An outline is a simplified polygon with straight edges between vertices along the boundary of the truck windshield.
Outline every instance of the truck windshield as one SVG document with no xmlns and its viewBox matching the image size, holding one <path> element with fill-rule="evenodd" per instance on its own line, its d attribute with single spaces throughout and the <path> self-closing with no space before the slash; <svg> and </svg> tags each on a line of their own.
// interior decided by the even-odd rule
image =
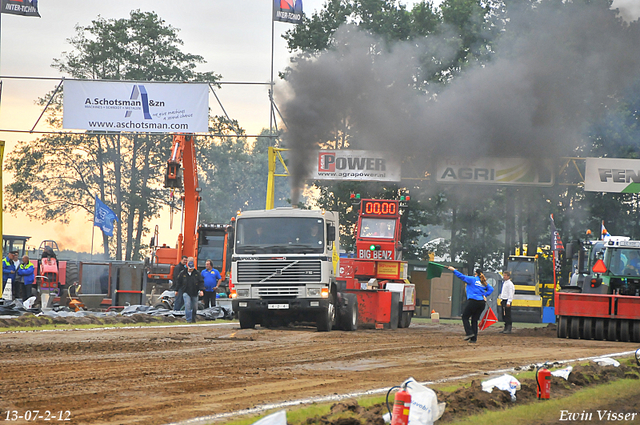
<svg viewBox="0 0 640 425">
<path fill-rule="evenodd" d="M 206 260 L 212 260 L 213 267 L 219 270 L 222 264 L 224 252 L 224 235 L 207 235 L 201 234 L 200 236 L 201 240 L 198 249 L 198 269 L 204 269 Z"/>
<path fill-rule="evenodd" d="M 393 239 L 394 237 L 396 220 L 390 219 L 368 218 L 362 218 L 360 232 L 360 237 L 380 238 L 389 239 Z"/>
<path fill-rule="evenodd" d="M 534 285 L 535 273 L 535 263 L 528 261 L 518 261 L 510 260 L 508 263 L 507 270 L 511 272 L 511 279 L 514 284 L 523 285 Z"/>
<path fill-rule="evenodd" d="M 636 249 L 607 249 L 607 258 L 605 258 L 605 262 L 609 264 L 608 268 L 614 275 L 625 276 L 640 276 L 640 250 Z"/>
<path fill-rule="evenodd" d="M 314 218 L 286 217 L 257 217 L 255 218 L 241 218 L 237 220 L 235 252 L 240 254 L 283 253 L 324 253 L 324 227 L 322 219 Z"/>
</svg>

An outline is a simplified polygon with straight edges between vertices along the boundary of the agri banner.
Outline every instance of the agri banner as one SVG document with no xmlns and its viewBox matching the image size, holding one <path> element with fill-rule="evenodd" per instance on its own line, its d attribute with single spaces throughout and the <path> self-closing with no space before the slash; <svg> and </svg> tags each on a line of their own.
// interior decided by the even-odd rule
<svg viewBox="0 0 640 425">
<path fill-rule="evenodd" d="M 633 159 L 593 158 L 587 158 L 585 172 L 585 191 L 620 193 L 640 193 L 640 160 Z"/>
<path fill-rule="evenodd" d="M 38 0 L 1 0 L 1 13 L 20 15 L 25 16 L 40 17 L 38 10 Z"/>
<path fill-rule="evenodd" d="M 187 133 L 208 132 L 208 84 L 192 84 L 112 82 L 65 80 L 64 84 L 63 115 L 63 129 L 81 129 L 95 131 L 172 133 L 176 132 Z"/>
<path fill-rule="evenodd" d="M 401 181 L 401 162 L 393 157 L 389 152 L 380 152 L 360 150 L 324 150 L 319 151 L 312 169 L 311 179 L 320 180 L 359 181 Z"/>
<path fill-rule="evenodd" d="M 554 161 L 550 159 L 499 158 L 479 158 L 471 160 L 460 158 L 445 158 L 437 162 L 436 173 L 436 182 L 441 183 L 522 186 L 553 186 L 555 180 L 554 175 Z"/>
<path fill-rule="evenodd" d="M 274 0 L 273 17 L 273 21 L 286 22 L 296 24 L 301 23 L 304 16 L 303 9 L 302 0 Z"/>
</svg>

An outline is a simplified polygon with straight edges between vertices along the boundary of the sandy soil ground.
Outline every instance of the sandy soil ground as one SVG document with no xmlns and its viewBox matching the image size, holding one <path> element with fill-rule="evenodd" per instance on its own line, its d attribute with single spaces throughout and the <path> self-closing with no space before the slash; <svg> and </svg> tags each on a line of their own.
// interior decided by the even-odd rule
<svg viewBox="0 0 640 425">
<path fill-rule="evenodd" d="M 391 331 L 362 330 L 354 333 L 337 331 L 319 334 L 314 328 L 303 328 L 240 330 L 238 324 L 178 327 L 9 333 L 0 334 L 0 420 L 5 420 L 8 412 L 17 411 L 21 416 L 27 411 L 53 412 L 69 411 L 70 424 L 162 424 L 251 407 L 259 404 L 397 385 L 412 375 L 418 382 L 551 360 L 561 360 L 634 350 L 637 345 L 606 341 L 560 340 L 555 337 L 555 328 L 516 329 L 513 335 L 501 335 L 496 325 L 481 333 L 477 344 L 464 343 L 462 325 L 414 324 L 410 328 Z M 28 423 L 22 419 L 10 423 Z"/>
</svg>

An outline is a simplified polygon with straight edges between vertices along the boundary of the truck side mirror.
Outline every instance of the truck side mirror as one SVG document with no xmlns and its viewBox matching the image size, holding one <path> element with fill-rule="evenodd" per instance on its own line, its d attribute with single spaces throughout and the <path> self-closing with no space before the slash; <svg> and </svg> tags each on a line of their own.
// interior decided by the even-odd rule
<svg viewBox="0 0 640 425">
<path fill-rule="evenodd" d="M 565 258 L 569 260 L 571 260 L 573 257 L 574 252 L 575 248 L 574 249 L 574 244 L 573 242 L 568 244 L 567 245 L 565 252 Z"/>
<path fill-rule="evenodd" d="M 336 235 L 336 230 L 335 226 L 331 224 L 327 224 L 327 241 L 335 241 Z"/>
</svg>

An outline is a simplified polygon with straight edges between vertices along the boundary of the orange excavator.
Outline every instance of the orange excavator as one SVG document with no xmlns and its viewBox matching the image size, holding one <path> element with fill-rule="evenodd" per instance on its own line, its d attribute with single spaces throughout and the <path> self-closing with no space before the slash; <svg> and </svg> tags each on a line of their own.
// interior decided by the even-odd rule
<svg viewBox="0 0 640 425">
<path fill-rule="evenodd" d="M 211 258 L 214 268 L 220 271 L 223 281 L 227 280 L 230 267 L 229 257 L 232 250 L 228 249 L 234 238 L 229 234 L 234 230 L 229 224 L 202 224 L 198 227 L 199 204 L 201 199 L 197 173 L 197 163 L 195 153 L 194 136 L 185 134 L 173 135 L 173 143 L 170 157 L 168 161 L 164 184 L 164 188 L 183 189 L 183 193 L 181 197 L 183 203 L 182 214 L 182 231 L 179 235 L 175 248 L 158 244 L 158 227 L 155 228 L 154 236 L 151 241 L 152 253 L 147 263 L 148 273 L 148 282 L 167 290 L 173 277 L 174 266 L 179 263 L 183 255 L 195 258 L 198 270 L 204 269 L 206 260 Z"/>
</svg>

